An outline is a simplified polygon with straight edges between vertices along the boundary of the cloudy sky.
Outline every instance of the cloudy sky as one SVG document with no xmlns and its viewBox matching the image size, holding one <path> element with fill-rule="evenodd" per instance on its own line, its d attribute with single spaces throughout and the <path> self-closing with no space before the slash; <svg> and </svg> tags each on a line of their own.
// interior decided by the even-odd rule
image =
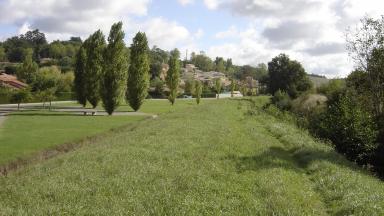
<svg viewBox="0 0 384 216">
<path fill-rule="evenodd" d="M 233 59 L 234 63 L 256 65 L 260 63 L 266 63 L 280 53 L 287 53 L 292 58 L 302 62 L 307 72 L 325 75 L 329 77 L 345 77 L 351 70 L 354 64 L 348 57 L 345 47 L 345 32 L 348 26 L 354 27 L 365 14 L 376 18 L 384 13 L 384 1 L 380 0 L 80 0 L 0 0 L 0 40 L 33 29 L 37 28 L 44 32 L 49 40 L 62 39 L 67 39 L 71 36 L 80 36 L 84 38 L 97 29 L 102 29 L 106 34 L 112 23 L 120 20 L 124 22 L 127 43 L 129 44 L 134 33 L 138 31 L 146 31 L 151 46 L 156 45 L 164 49 L 179 48 L 182 52 L 203 50 L 211 57 L 220 56 Z"/>
</svg>

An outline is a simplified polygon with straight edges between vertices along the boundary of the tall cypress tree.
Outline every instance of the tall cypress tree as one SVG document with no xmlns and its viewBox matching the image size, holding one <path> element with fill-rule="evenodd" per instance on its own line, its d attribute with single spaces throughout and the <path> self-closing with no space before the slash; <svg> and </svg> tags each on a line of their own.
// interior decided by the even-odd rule
<svg viewBox="0 0 384 216">
<path fill-rule="evenodd" d="M 80 48 L 77 53 L 76 57 L 74 74 L 75 76 L 74 83 L 74 87 L 77 101 L 85 107 L 86 105 L 87 100 L 86 87 L 86 73 L 85 75 L 86 69 L 86 59 L 87 61 L 86 53 L 84 47 L 80 47 Z"/>
<path fill-rule="evenodd" d="M 84 46 L 86 50 L 87 61 L 86 62 L 86 85 L 87 99 L 92 105 L 94 109 L 97 106 L 100 100 L 100 81 L 103 70 L 103 55 L 105 47 L 105 38 L 100 29 L 93 34 L 84 42 Z"/>
<path fill-rule="evenodd" d="M 172 51 L 171 50 L 171 55 L 169 61 L 169 69 L 167 73 L 166 82 L 167 85 L 170 91 L 170 94 L 168 98 L 172 105 L 174 104 L 178 93 L 178 88 L 180 80 L 180 60 L 179 62 L 180 52 L 176 49 Z"/>
<path fill-rule="evenodd" d="M 112 25 L 108 39 L 108 44 L 104 56 L 104 67 L 103 76 L 101 80 L 101 96 L 103 103 L 103 105 L 108 114 L 111 115 L 118 106 L 121 100 L 124 96 L 126 91 L 128 66 L 127 61 L 125 44 L 123 39 L 125 35 L 122 29 L 122 22 L 119 22 Z"/>
<path fill-rule="evenodd" d="M 199 104 L 200 104 L 201 97 L 202 93 L 202 85 L 200 81 L 198 80 L 196 80 L 195 89 L 196 87 L 195 91 L 196 99 L 196 103 Z"/>
<path fill-rule="evenodd" d="M 149 68 L 148 50 L 149 50 L 148 46 L 148 42 L 145 33 L 138 32 L 134 38 L 131 46 L 130 61 L 130 65 L 128 74 L 128 78 L 127 99 L 129 103 L 133 110 L 137 111 L 141 106 L 147 96 L 148 92 L 149 84 L 149 74 L 150 66 Z"/>
</svg>

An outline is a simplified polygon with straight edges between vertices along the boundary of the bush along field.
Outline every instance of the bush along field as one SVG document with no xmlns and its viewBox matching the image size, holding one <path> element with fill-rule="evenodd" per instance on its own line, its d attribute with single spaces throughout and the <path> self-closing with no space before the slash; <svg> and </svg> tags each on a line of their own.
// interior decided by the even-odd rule
<svg viewBox="0 0 384 216">
<path fill-rule="evenodd" d="M 300 129 L 293 124 L 270 115 L 262 108 L 270 98 L 259 97 L 251 102 L 245 99 L 233 100 L 213 100 L 209 103 L 186 107 L 162 115 L 155 119 L 150 119 L 134 123 L 131 127 L 111 132 L 90 144 L 71 152 L 11 173 L 6 177 L 0 177 L 0 215 L 94 214 L 165 215 L 384 215 L 384 186 L 382 182 L 335 152 L 330 145 L 313 139 L 307 132 Z"/>
</svg>

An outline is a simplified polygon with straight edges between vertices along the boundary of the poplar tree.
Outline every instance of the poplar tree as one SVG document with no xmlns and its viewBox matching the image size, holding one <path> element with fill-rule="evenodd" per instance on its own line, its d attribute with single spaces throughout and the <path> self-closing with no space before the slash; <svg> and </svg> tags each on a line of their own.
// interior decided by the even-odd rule
<svg viewBox="0 0 384 216">
<path fill-rule="evenodd" d="M 231 97 L 234 97 L 234 92 L 236 85 L 233 78 L 231 80 Z"/>
<path fill-rule="evenodd" d="M 219 78 L 215 80 L 215 88 L 217 95 L 217 99 L 219 99 L 222 87 L 221 79 Z"/>
<path fill-rule="evenodd" d="M 93 34 L 84 42 L 84 46 L 86 50 L 87 61 L 86 62 L 86 91 L 87 99 L 94 108 L 96 108 L 100 100 L 100 81 L 103 70 L 103 55 L 105 47 L 105 38 L 100 29 Z"/>
<path fill-rule="evenodd" d="M 119 105 L 121 100 L 124 96 L 126 91 L 127 79 L 127 74 L 128 66 L 127 62 L 125 45 L 124 40 L 125 35 L 122 29 L 122 22 L 119 22 L 112 25 L 108 39 L 108 44 L 104 56 L 104 68 L 103 75 L 101 81 L 101 96 L 104 108 L 109 115 L 111 115 Z"/>
<path fill-rule="evenodd" d="M 202 91 L 202 85 L 200 81 L 198 80 L 196 80 L 195 87 L 196 103 L 199 104 L 201 99 Z"/>
<path fill-rule="evenodd" d="M 180 62 L 179 60 L 180 56 L 180 52 L 176 49 L 172 51 L 171 50 L 171 55 L 169 61 L 169 69 L 167 73 L 166 82 L 167 85 L 170 91 L 169 97 L 168 98 L 170 102 L 174 105 L 178 92 L 178 88 L 180 80 Z"/>
<path fill-rule="evenodd" d="M 77 53 L 75 63 L 75 68 L 74 73 L 75 77 L 74 82 L 74 89 L 76 94 L 76 98 L 79 103 L 85 107 L 86 105 L 87 100 L 86 87 L 86 62 L 87 60 L 85 48 L 81 46 Z"/>
<path fill-rule="evenodd" d="M 145 98 L 147 97 L 149 85 L 149 74 L 150 66 L 149 68 L 148 50 L 149 50 L 148 46 L 148 42 L 145 33 L 138 32 L 133 39 L 133 43 L 131 46 L 130 61 L 130 65 L 128 74 L 128 78 L 127 99 L 132 109 L 136 111 L 140 108 L 143 103 Z"/>
</svg>

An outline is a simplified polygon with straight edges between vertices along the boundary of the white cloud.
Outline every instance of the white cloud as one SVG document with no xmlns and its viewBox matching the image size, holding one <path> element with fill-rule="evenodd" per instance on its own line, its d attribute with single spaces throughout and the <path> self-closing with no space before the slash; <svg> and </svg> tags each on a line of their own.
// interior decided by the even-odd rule
<svg viewBox="0 0 384 216">
<path fill-rule="evenodd" d="M 283 0 L 217 0 L 214 8 L 228 11 L 237 16 L 245 17 L 250 24 L 246 29 L 240 29 L 236 26 L 231 26 L 225 31 L 216 33 L 215 38 L 220 39 L 232 39 L 233 42 L 210 47 L 208 54 L 212 57 L 220 55 L 227 57 L 232 57 L 237 64 L 251 64 L 255 65 L 261 62 L 268 62 L 273 57 L 283 52 L 302 62 L 308 73 L 317 73 L 334 77 L 346 76 L 352 69 L 353 64 L 349 58 L 345 49 L 345 31 L 347 27 L 356 25 L 363 16 L 367 14 L 372 17 L 377 17 L 384 12 L 384 1 L 368 0 L 364 1 L 358 0 L 293 0 L 289 1 Z"/>
<path fill-rule="evenodd" d="M 195 3 L 194 2 L 194 0 L 178 0 L 179 3 L 184 6 L 191 4 Z"/>
<path fill-rule="evenodd" d="M 131 16 L 143 16 L 147 14 L 148 6 L 151 0 L 143 0 L 139 1 L 133 0 L 107 0 L 84 0 L 80 1 L 76 0 L 63 0 L 59 1 L 51 0 L 42 0 L 38 1 L 32 0 L 5 0 L 0 3 L 0 23 L 7 24 L 14 24 L 19 25 L 28 23 L 30 28 L 37 28 L 46 33 L 49 40 L 58 39 L 68 35 L 81 36 L 86 36 L 94 31 L 98 29 L 108 32 L 109 28 L 113 23 L 121 20 L 127 23 L 131 22 Z"/>
<path fill-rule="evenodd" d="M 154 18 L 138 25 L 138 30 L 146 32 L 150 45 L 151 46 L 155 45 L 163 49 L 169 50 L 180 47 L 188 46 L 194 43 L 195 36 L 191 34 L 187 28 L 181 25 L 176 22 L 167 20 L 163 18 Z"/>
<path fill-rule="evenodd" d="M 199 39 L 204 36 L 204 30 L 200 28 L 199 28 L 195 34 L 194 33 L 194 38 L 197 39 Z"/>
<path fill-rule="evenodd" d="M 220 4 L 222 1 L 223 0 L 204 0 L 204 4 L 205 4 L 207 8 L 212 10 L 217 8 Z"/>
</svg>

